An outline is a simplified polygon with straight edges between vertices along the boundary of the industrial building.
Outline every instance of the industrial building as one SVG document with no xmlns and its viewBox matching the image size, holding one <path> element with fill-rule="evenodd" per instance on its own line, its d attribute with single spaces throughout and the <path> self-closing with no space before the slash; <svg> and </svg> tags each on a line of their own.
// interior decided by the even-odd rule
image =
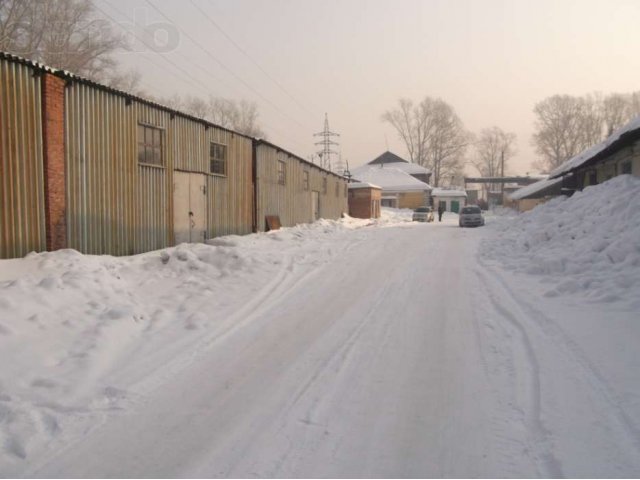
<svg viewBox="0 0 640 480">
<path fill-rule="evenodd" d="M 202 242 L 209 238 L 231 234 L 245 234 L 266 230 L 265 215 L 279 217 L 282 226 L 311 222 L 320 217 L 336 219 L 347 212 L 347 180 L 266 142 L 255 139 L 155 103 L 65 72 L 5 53 L 0 54 L 0 258 L 20 257 L 30 252 L 71 248 L 87 254 L 129 255 L 158 249 L 184 242 Z"/>
</svg>

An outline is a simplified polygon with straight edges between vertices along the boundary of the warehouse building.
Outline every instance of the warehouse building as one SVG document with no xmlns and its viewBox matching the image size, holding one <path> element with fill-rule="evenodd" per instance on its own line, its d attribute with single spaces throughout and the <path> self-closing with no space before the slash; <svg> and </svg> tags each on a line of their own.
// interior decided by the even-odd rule
<svg viewBox="0 0 640 480">
<path fill-rule="evenodd" d="M 325 183 L 346 191 L 346 180 L 266 143 L 115 89 L 5 53 L 0 54 L 0 258 L 20 257 L 30 252 L 71 248 L 90 254 L 128 255 L 162 248 L 182 242 L 201 242 L 208 238 L 230 234 L 245 234 L 264 229 L 257 211 L 282 217 L 284 226 L 313 221 L 316 217 L 337 218 L 346 210 L 346 194 L 330 200 L 320 196 Z M 308 207 L 293 207 L 302 200 L 304 184 L 297 190 L 272 183 L 268 173 L 278 169 L 283 154 L 292 176 L 294 171 L 309 172 Z M 318 192 L 318 212 L 312 211 L 313 193 Z M 271 150 L 281 152 L 274 155 L 266 154 Z"/>
</svg>

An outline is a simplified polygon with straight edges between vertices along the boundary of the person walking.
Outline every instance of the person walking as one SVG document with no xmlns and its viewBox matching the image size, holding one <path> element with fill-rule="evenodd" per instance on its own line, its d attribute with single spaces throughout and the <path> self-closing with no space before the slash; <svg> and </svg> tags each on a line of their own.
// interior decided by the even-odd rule
<svg viewBox="0 0 640 480">
<path fill-rule="evenodd" d="M 444 212 L 444 206 L 441 202 L 439 205 L 438 212 L 439 223 L 440 222 L 442 221 L 442 217 Z"/>
</svg>

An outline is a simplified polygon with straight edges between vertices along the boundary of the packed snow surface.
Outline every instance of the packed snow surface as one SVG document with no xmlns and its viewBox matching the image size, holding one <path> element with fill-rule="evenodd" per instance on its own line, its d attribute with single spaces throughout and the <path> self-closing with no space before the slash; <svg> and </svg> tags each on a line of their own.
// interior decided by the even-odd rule
<svg viewBox="0 0 640 480">
<path fill-rule="evenodd" d="M 216 238 L 207 244 L 179 246 L 132 257 L 88 256 L 69 250 L 0 261 L 0 476 L 56 477 L 640 477 L 640 381 L 638 281 L 638 179 L 623 177 L 565 199 L 560 199 L 522 215 L 488 215 L 486 228 L 458 229 L 456 214 L 445 213 L 443 222 L 411 223 L 411 211 L 384 209 L 382 219 L 326 221 L 261 234 Z"/>
</svg>

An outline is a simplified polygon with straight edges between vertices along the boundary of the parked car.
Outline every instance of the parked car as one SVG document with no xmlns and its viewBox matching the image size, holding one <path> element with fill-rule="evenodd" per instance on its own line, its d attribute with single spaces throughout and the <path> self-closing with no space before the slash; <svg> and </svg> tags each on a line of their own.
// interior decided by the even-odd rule
<svg viewBox="0 0 640 480">
<path fill-rule="evenodd" d="M 478 226 L 483 226 L 485 222 L 482 212 L 479 206 L 475 205 L 470 205 L 462 208 L 462 209 L 459 215 L 459 227 Z"/>
<path fill-rule="evenodd" d="M 424 206 L 418 208 L 414 210 L 412 219 L 413 221 L 430 222 L 434 222 L 434 215 L 432 207 L 428 206 Z"/>
</svg>

